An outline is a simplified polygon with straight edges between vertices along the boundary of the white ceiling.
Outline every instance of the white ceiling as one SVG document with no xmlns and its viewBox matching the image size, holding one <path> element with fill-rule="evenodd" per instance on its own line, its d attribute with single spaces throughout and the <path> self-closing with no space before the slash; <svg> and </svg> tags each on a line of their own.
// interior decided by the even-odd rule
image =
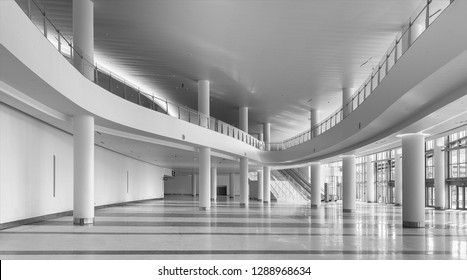
<svg viewBox="0 0 467 280">
<path fill-rule="evenodd" d="M 307 107 L 311 107 L 319 110 L 322 119 L 341 105 L 341 88 L 346 87 L 359 88 L 388 48 L 396 34 L 422 1 L 418 0 L 299 0 L 295 1 L 255 0 L 160 0 L 156 1 L 142 0 L 125 1 L 121 0 L 95 0 L 95 60 L 100 64 L 159 96 L 197 109 L 197 80 L 206 79 L 211 80 L 211 115 L 234 125 L 238 123 L 238 106 L 250 107 L 250 131 L 255 132 L 260 128 L 257 124 L 268 121 L 272 123 L 272 141 L 280 141 L 309 128 Z M 35 0 L 43 5 L 62 31 L 71 36 L 71 0 Z M 361 67 L 370 58 L 369 62 Z"/>
</svg>

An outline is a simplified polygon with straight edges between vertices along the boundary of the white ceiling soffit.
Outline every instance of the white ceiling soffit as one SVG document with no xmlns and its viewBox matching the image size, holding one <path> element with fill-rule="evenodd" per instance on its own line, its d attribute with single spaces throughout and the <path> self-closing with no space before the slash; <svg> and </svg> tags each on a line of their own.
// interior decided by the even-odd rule
<svg viewBox="0 0 467 280">
<path fill-rule="evenodd" d="M 322 119 L 341 105 L 341 88 L 346 87 L 356 88 L 361 85 L 384 54 L 402 26 L 423 1 L 417 0 L 349 0 L 278 1 L 263 0 L 249 1 L 227 0 L 162 0 L 158 1 L 138 0 L 95 0 L 95 59 L 104 66 L 159 96 L 197 109 L 197 81 L 201 79 L 211 80 L 211 113 L 214 117 L 233 124 L 238 124 L 238 106 L 249 106 L 250 132 L 258 132 L 260 128 L 257 124 L 268 121 L 272 123 L 272 141 L 282 140 L 309 128 L 308 107 L 319 109 Z M 61 29 L 71 37 L 71 0 L 35 0 L 43 6 Z"/>
</svg>

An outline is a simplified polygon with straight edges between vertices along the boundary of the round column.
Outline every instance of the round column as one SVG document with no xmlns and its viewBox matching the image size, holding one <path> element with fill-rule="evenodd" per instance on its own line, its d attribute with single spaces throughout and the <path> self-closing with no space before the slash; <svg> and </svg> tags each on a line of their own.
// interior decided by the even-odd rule
<svg viewBox="0 0 467 280">
<path fill-rule="evenodd" d="M 318 123 L 318 111 L 315 109 L 310 109 L 310 124 L 311 138 L 317 136 L 317 132 L 314 130 Z"/>
<path fill-rule="evenodd" d="M 207 128 L 209 123 L 210 109 L 210 105 L 209 101 L 210 97 L 210 82 L 206 80 L 201 80 L 199 81 L 198 82 L 198 112 L 201 113 L 200 118 L 200 126 L 205 127 Z"/>
<path fill-rule="evenodd" d="M 94 222 L 94 117 L 89 115 L 76 115 L 74 119 L 73 150 L 73 173 L 74 171 L 73 178 L 73 223 L 78 225 L 93 224 Z"/>
<path fill-rule="evenodd" d="M 366 171 L 367 179 L 366 177 L 367 189 L 367 202 L 372 203 L 376 202 L 375 195 L 375 171 L 373 159 L 373 156 L 368 156 L 367 158 L 366 169 L 367 173 Z"/>
<path fill-rule="evenodd" d="M 269 123 L 264 123 L 263 126 L 263 134 L 265 145 L 265 149 L 266 151 L 270 151 L 270 132 L 271 124 Z"/>
<path fill-rule="evenodd" d="M 263 199 L 263 190 L 264 186 L 263 182 L 264 182 L 263 174 L 263 170 L 259 170 L 257 171 L 258 185 L 258 191 L 257 200 L 261 202 Z"/>
<path fill-rule="evenodd" d="M 89 80 L 94 81 L 94 24 L 93 1 L 89 0 L 73 0 L 72 4 L 73 14 L 73 46 L 74 50 L 73 55 L 73 66 L 79 71 Z"/>
<path fill-rule="evenodd" d="M 444 210 L 446 207 L 446 185 L 445 162 L 445 153 L 442 149 L 444 148 L 444 139 L 440 138 L 435 141 L 434 154 L 433 158 L 434 162 L 434 174 L 435 196 L 435 208 L 439 210 Z"/>
<path fill-rule="evenodd" d="M 199 158 L 199 208 L 202 210 L 209 210 L 211 205 L 210 196 L 210 188 L 211 184 L 210 180 L 211 180 L 210 174 L 211 168 L 210 169 L 211 161 L 211 149 L 209 148 L 201 147 L 199 153 L 200 153 Z"/>
<path fill-rule="evenodd" d="M 343 156 L 343 179 L 342 177 L 343 183 L 343 212 L 354 212 L 356 208 L 356 173 L 355 156 L 351 155 Z"/>
<path fill-rule="evenodd" d="M 311 199 L 310 197 L 311 204 L 311 208 L 318 208 L 321 204 L 321 189 L 323 186 L 321 174 L 322 174 L 321 167 L 320 163 L 315 163 L 310 166 L 311 191 Z"/>
<path fill-rule="evenodd" d="M 230 198 L 234 198 L 235 197 L 234 186 L 234 175 L 235 174 L 231 173 L 229 175 L 229 180 L 230 194 Z"/>
<path fill-rule="evenodd" d="M 240 158 L 240 206 L 243 207 L 247 207 L 248 203 L 249 195 L 248 174 L 248 159 L 246 158 Z"/>
<path fill-rule="evenodd" d="M 197 193 L 198 177 L 198 175 L 196 174 L 192 174 L 191 183 L 191 188 L 192 196 L 195 197 L 196 197 Z"/>
<path fill-rule="evenodd" d="M 217 197 L 217 168 L 213 167 L 211 169 L 211 201 L 216 201 Z"/>
<path fill-rule="evenodd" d="M 346 106 L 352 96 L 353 90 L 352 88 L 343 88 L 342 91 L 342 100 L 343 112 L 343 116 L 344 118 L 351 112 L 351 104 L 349 104 L 350 106 Z"/>
<path fill-rule="evenodd" d="M 239 129 L 247 133 L 248 133 L 248 107 L 240 107 L 239 110 Z"/>
<path fill-rule="evenodd" d="M 406 134 L 402 136 L 402 151 L 403 155 L 402 162 L 402 176 L 403 188 L 402 201 L 403 227 L 419 228 L 425 226 L 425 160 L 424 135 L 420 134 Z"/>
<path fill-rule="evenodd" d="M 402 178 L 402 155 L 400 150 L 396 148 L 395 159 L 395 205 L 397 206 L 401 206 L 402 204 L 402 183 L 403 185 Z"/>
<path fill-rule="evenodd" d="M 271 170 L 269 166 L 264 166 L 263 169 L 263 185 L 264 183 L 263 190 L 263 201 L 265 204 L 270 203 L 271 199 L 270 192 L 270 176 Z"/>
</svg>

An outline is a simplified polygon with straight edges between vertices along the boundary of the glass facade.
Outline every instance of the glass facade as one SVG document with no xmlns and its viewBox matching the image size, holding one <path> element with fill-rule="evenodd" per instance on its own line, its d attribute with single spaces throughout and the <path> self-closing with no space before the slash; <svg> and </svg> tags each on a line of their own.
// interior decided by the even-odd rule
<svg viewBox="0 0 467 280">
<path fill-rule="evenodd" d="M 455 133 L 448 136 L 447 155 L 448 176 L 447 180 L 449 184 L 448 190 L 447 201 L 448 208 L 453 209 L 458 209 L 463 210 L 467 209 L 465 197 L 467 193 L 467 169 L 466 171 L 467 163 L 466 157 L 467 151 L 467 131 L 462 131 Z"/>
</svg>

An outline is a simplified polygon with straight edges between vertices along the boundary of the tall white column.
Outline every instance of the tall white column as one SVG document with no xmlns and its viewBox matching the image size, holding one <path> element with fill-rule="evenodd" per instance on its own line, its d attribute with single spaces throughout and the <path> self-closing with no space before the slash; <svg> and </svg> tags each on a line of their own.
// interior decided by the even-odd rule
<svg viewBox="0 0 467 280">
<path fill-rule="evenodd" d="M 217 168 L 213 167 L 211 169 L 211 201 L 216 201 L 217 199 Z"/>
<path fill-rule="evenodd" d="M 263 199 L 263 190 L 264 186 L 263 182 L 264 182 L 263 174 L 263 170 L 259 170 L 257 171 L 258 185 L 258 192 L 257 199 L 258 201 L 262 201 Z"/>
<path fill-rule="evenodd" d="M 351 103 L 350 106 L 346 106 L 352 96 L 353 92 L 353 89 L 351 88 L 343 88 L 342 91 L 342 97 L 343 115 L 344 119 L 351 111 Z"/>
<path fill-rule="evenodd" d="M 210 110 L 210 82 L 206 80 L 201 80 L 199 81 L 198 82 L 198 112 L 200 112 L 201 113 L 200 118 L 200 126 L 204 127 L 208 127 L 209 122 Z"/>
<path fill-rule="evenodd" d="M 239 129 L 247 133 L 248 133 L 248 107 L 240 107 L 239 110 Z"/>
<path fill-rule="evenodd" d="M 196 197 L 197 193 L 198 177 L 198 175 L 196 174 L 192 174 L 191 190 L 193 198 L 194 197 Z"/>
<path fill-rule="evenodd" d="M 321 204 L 321 188 L 323 187 L 322 178 L 322 174 L 321 165 L 318 163 L 313 163 L 315 164 L 311 164 L 310 168 L 311 190 L 311 208 L 318 208 Z"/>
<path fill-rule="evenodd" d="M 211 160 L 211 148 L 200 147 L 199 150 L 199 208 L 202 210 L 209 210 L 211 205 L 210 196 L 210 188 L 211 184 L 210 181 L 211 179 L 210 174 L 211 168 L 210 170 Z"/>
<path fill-rule="evenodd" d="M 240 158 L 240 205 L 241 207 L 245 207 L 248 205 L 249 195 L 248 173 L 248 159 L 246 158 Z"/>
<path fill-rule="evenodd" d="M 73 12 L 73 47 L 75 50 L 73 53 L 73 64 L 87 79 L 94 81 L 94 24 L 93 1 L 89 0 L 73 0 L 72 6 Z"/>
<path fill-rule="evenodd" d="M 230 194 L 230 198 L 234 198 L 235 197 L 234 180 L 234 174 L 232 173 L 229 174 L 229 178 Z"/>
<path fill-rule="evenodd" d="M 425 226 L 425 160 L 424 135 L 420 134 L 406 134 L 402 136 L 402 152 L 404 156 L 402 158 L 402 174 L 403 190 L 402 201 L 403 227 L 412 227 L 419 228 Z"/>
<path fill-rule="evenodd" d="M 447 188 L 446 184 L 445 163 L 445 153 L 442 149 L 444 148 L 444 138 L 440 138 L 435 141 L 434 152 L 433 161 L 434 159 L 434 174 L 435 196 L 435 209 L 442 210 L 446 208 L 446 188 Z"/>
<path fill-rule="evenodd" d="M 375 171 L 374 167 L 373 156 L 368 156 L 367 158 L 366 169 L 367 173 L 366 171 L 367 179 L 366 177 L 367 187 L 367 202 L 372 203 L 376 202 L 375 195 Z"/>
<path fill-rule="evenodd" d="M 402 183 L 403 185 L 402 178 L 402 155 L 400 150 L 396 148 L 395 159 L 395 205 L 398 206 L 402 205 Z"/>
<path fill-rule="evenodd" d="M 343 212 L 354 212 L 356 208 L 356 174 L 355 155 L 347 155 L 343 157 Z"/>
<path fill-rule="evenodd" d="M 269 204 L 271 199 L 270 194 L 270 176 L 271 170 L 269 166 L 263 166 L 263 203 L 267 204 L 268 202 Z M 266 151 L 270 151 L 270 132 L 271 124 L 269 123 L 264 123 L 263 126 L 263 134 L 265 145 L 265 149 Z"/>
<path fill-rule="evenodd" d="M 314 130 L 318 123 L 318 111 L 315 109 L 310 109 L 310 126 L 311 136 L 312 138 L 316 136 L 317 136 L 317 131 Z"/>
<path fill-rule="evenodd" d="M 265 149 L 266 151 L 270 151 L 270 132 L 271 124 L 269 123 L 264 123 L 263 126 L 263 134 L 265 145 Z"/>
<path fill-rule="evenodd" d="M 263 169 L 263 182 L 264 186 L 263 197 L 263 202 L 266 203 L 266 204 L 271 202 L 270 189 L 270 176 L 271 170 L 269 166 L 264 166 Z"/>
<path fill-rule="evenodd" d="M 210 199 L 211 197 L 211 185 L 210 181 L 211 181 L 210 173 L 211 169 L 211 149 L 206 147 L 202 147 L 198 149 L 200 153 L 199 160 L 199 205 L 200 209 L 205 210 L 209 210 L 211 205 Z M 210 85 L 209 81 L 205 80 L 199 80 L 198 83 L 198 111 L 201 113 L 200 118 L 200 125 L 203 127 L 208 127 L 209 122 L 208 119 L 210 115 L 210 105 L 209 101 L 210 97 Z"/>
<path fill-rule="evenodd" d="M 94 222 L 94 117 L 89 115 L 76 115 L 74 119 L 73 150 L 73 173 L 74 171 L 73 178 L 73 223 L 78 225 L 93 224 Z"/>
</svg>

